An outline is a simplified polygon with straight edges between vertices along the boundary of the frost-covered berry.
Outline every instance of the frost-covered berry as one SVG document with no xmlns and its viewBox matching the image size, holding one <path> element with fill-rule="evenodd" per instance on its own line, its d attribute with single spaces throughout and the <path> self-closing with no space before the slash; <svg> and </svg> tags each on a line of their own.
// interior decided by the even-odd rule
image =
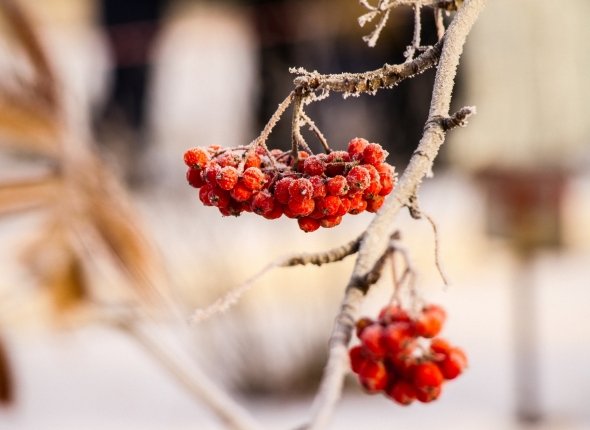
<svg viewBox="0 0 590 430">
<path fill-rule="evenodd" d="M 384 197 L 378 195 L 369 200 L 366 200 L 367 202 L 366 210 L 371 213 L 375 213 L 380 209 L 384 202 Z"/>
<path fill-rule="evenodd" d="M 230 192 L 230 196 L 235 200 L 239 202 L 243 202 L 248 201 L 252 197 L 253 191 L 249 188 L 244 185 L 240 180 Z"/>
<path fill-rule="evenodd" d="M 337 175 L 327 180 L 326 185 L 327 193 L 331 195 L 338 196 L 343 196 L 347 194 L 349 190 L 349 186 L 347 181 L 345 177 L 341 175 Z"/>
<path fill-rule="evenodd" d="M 327 195 L 327 191 L 326 182 L 322 176 L 317 175 L 315 176 L 311 176 L 309 179 L 313 186 L 313 190 L 312 197 L 315 198 L 325 197 Z"/>
<path fill-rule="evenodd" d="M 275 200 L 274 205 L 272 210 L 263 214 L 262 216 L 267 219 L 271 220 L 280 218 L 283 215 L 284 211 L 283 206 Z"/>
<path fill-rule="evenodd" d="M 235 167 L 227 165 L 229 166 L 222 167 L 217 173 L 216 179 L 217 185 L 221 188 L 225 190 L 229 190 L 233 189 L 236 185 L 238 181 L 239 176 L 238 171 Z"/>
<path fill-rule="evenodd" d="M 362 191 L 369 187 L 371 180 L 370 174 L 368 170 L 361 166 L 354 166 L 349 172 L 346 178 L 351 191 Z"/>
<path fill-rule="evenodd" d="M 274 208 L 274 198 L 269 192 L 265 190 L 257 193 L 252 197 L 251 204 L 252 211 L 259 215 L 263 215 L 270 213 Z"/>
<path fill-rule="evenodd" d="M 319 175 L 323 174 L 326 166 L 324 162 L 316 156 L 310 156 L 304 160 L 303 165 L 303 169 L 304 173 L 310 176 Z"/>
<path fill-rule="evenodd" d="M 387 153 L 379 144 L 375 143 L 369 143 L 363 151 L 363 159 L 364 163 L 375 165 L 375 166 L 383 163 L 386 157 Z"/>
<path fill-rule="evenodd" d="M 198 169 L 202 169 L 206 166 L 209 161 L 210 157 L 209 153 L 205 149 L 198 147 L 187 150 L 184 154 L 184 161 L 187 166 Z"/>
<path fill-rule="evenodd" d="M 351 158 L 352 159 L 357 160 L 362 159 L 364 149 L 366 148 L 369 143 L 366 139 L 357 137 L 350 140 L 348 144 L 348 152 Z"/>
<path fill-rule="evenodd" d="M 289 187 L 294 180 L 294 178 L 290 177 L 285 177 L 276 182 L 274 189 L 274 195 L 277 201 L 282 204 L 287 204 L 290 198 L 289 191 Z"/>
<path fill-rule="evenodd" d="M 205 184 L 205 182 L 203 179 L 202 175 L 202 171 L 201 169 L 193 168 L 192 167 L 187 170 L 186 175 L 187 182 L 192 186 L 196 188 L 199 188 Z"/>
<path fill-rule="evenodd" d="M 205 169 L 203 173 L 203 177 L 204 177 L 206 183 L 212 186 L 216 186 L 217 184 L 217 175 L 221 168 L 216 162 L 210 162 Z"/>
<path fill-rule="evenodd" d="M 340 224 L 342 220 L 342 216 L 335 215 L 333 216 L 325 217 L 321 219 L 320 218 L 320 223 L 323 228 L 332 228 Z"/>
<path fill-rule="evenodd" d="M 299 228 L 305 232 L 312 232 L 316 230 L 320 227 L 320 223 L 318 220 L 308 217 L 303 217 L 298 219 L 298 222 Z"/>
<path fill-rule="evenodd" d="M 296 217 L 305 217 L 309 215 L 314 211 L 315 207 L 315 201 L 311 198 L 305 198 L 291 199 L 288 204 L 288 207 L 291 213 Z"/>
<path fill-rule="evenodd" d="M 360 213 L 366 210 L 367 205 L 367 201 L 362 198 L 362 194 L 355 194 L 350 200 L 350 208 L 348 212 L 349 213 L 355 215 Z"/>
<path fill-rule="evenodd" d="M 257 191 L 263 188 L 266 181 L 266 176 L 259 168 L 255 167 L 250 167 L 244 171 L 240 179 L 245 186 L 253 191 Z"/>
<path fill-rule="evenodd" d="M 212 206 L 212 204 L 210 200 L 209 199 L 209 193 L 212 189 L 213 187 L 209 184 L 204 184 L 199 190 L 199 198 L 202 203 L 206 206 Z"/>
<path fill-rule="evenodd" d="M 313 186 L 310 180 L 305 178 L 300 178 L 295 180 L 290 184 L 289 189 L 290 200 L 312 199 L 311 198 L 313 195 Z"/>
<path fill-rule="evenodd" d="M 262 163 L 261 157 L 257 154 L 250 154 L 247 158 L 244 166 L 245 168 L 246 169 L 250 167 L 260 167 Z"/>
<path fill-rule="evenodd" d="M 327 197 L 320 198 L 316 200 L 316 205 L 318 209 L 322 215 L 328 217 L 336 215 L 341 205 L 341 201 L 339 197 L 335 196 L 325 196 Z"/>
<path fill-rule="evenodd" d="M 215 206 L 219 208 L 228 208 L 230 201 L 230 197 L 228 191 L 222 189 L 218 187 L 212 187 L 211 191 L 209 191 L 208 196 L 211 205 Z"/>
</svg>

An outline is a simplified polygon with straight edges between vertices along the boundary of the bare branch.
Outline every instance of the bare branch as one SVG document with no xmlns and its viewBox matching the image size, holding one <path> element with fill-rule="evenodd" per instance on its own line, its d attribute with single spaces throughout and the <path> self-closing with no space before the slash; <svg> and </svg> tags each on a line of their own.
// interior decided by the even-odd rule
<svg viewBox="0 0 590 430">
<path fill-rule="evenodd" d="M 305 92 L 332 91 L 355 95 L 366 93 L 374 93 L 381 89 L 394 87 L 404 80 L 426 71 L 436 65 L 440 57 L 443 41 L 439 42 L 427 50 L 412 61 L 397 65 L 385 65 L 379 69 L 361 73 L 348 73 L 323 75 L 316 72 L 307 72 L 299 71 L 302 75 L 295 78 L 294 83 L 297 88 L 302 88 Z"/>
<path fill-rule="evenodd" d="M 331 335 L 329 355 L 319 390 L 313 403 L 311 423 L 306 428 L 315 430 L 325 428 L 332 414 L 336 403 L 340 396 L 344 377 L 348 369 L 347 349 L 359 311 L 361 301 L 364 296 L 364 290 L 357 285 L 357 280 L 370 272 L 387 248 L 389 235 L 394 227 L 394 220 L 401 208 L 407 204 L 410 197 L 415 195 L 423 179 L 431 172 L 433 161 L 444 141 L 445 131 L 441 124 L 432 119 L 438 117 L 447 118 L 456 71 L 466 38 L 479 14 L 486 4 L 486 0 L 467 0 L 457 13 L 446 32 L 435 79 L 428 121 L 418 147 L 400 180 L 393 197 L 388 199 L 368 228 L 361 242 L 354 270 L 347 288 Z"/>
<path fill-rule="evenodd" d="M 310 264 L 319 266 L 339 261 L 350 255 L 354 254 L 358 251 L 362 235 L 360 237 L 342 246 L 324 252 L 314 253 L 304 253 L 280 258 L 270 263 L 242 284 L 231 290 L 226 294 L 204 309 L 196 309 L 190 319 L 192 323 L 197 323 L 205 320 L 216 314 L 225 312 L 239 301 L 243 294 L 247 292 L 256 282 L 272 269 L 282 267 L 287 267 Z"/>
</svg>

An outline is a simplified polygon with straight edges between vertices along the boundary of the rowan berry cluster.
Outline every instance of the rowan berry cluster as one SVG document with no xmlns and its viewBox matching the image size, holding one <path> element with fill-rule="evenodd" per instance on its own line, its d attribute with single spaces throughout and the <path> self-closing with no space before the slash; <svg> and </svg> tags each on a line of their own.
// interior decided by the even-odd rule
<svg viewBox="0 0 590 430">
<path fill-rule="evenodd" d="M 262 145 L 253 150 L 247 147 L 223 149 L 215 145 L 204 148 L 200 147 L 189 149 L 184 155 L 184 161 L 188 168 L 186 175 L 189 184 L 199 189 L 199 198 L 204 205 L 217 207 L 223 216 L 237 216 L 244 212 L 252 212 L 268 219 L 276 219 L 284 215 L 298 220 L 299 228 L 307 233 L 322 227 L 329 228 L 338 225 L 345 214 L 358 214 L 364 211 L 375 212 L 382 206 L 385 196 L 392 192 L 396 179 L 393 166 L 385 162 L 387 154 L 380 145 L 361 138 L 354 138 L 349 142 L 347 151 L 335 151 L 314 155 L 300 150 L 295 160 L 291 153 L 278 150 L 267 151 Z"/>
<path fill-rule="evenodd" d="M 349 354 L 352 369 L 358 376 L 360 382 L 368 393 L 383 393 L 397 403 L 408 406 L 415 400 L 426 403 L 435 400 L 440 396 L 443 383 L 460 375 L 467 366 L 467 357 L 461 349 L 453 346 L 447 341 L 437 336 L 445 322 L 446 316 L 444 309 L 436 305 L 426 305 L 415 318 L 410 317 L 409 313 L 400 306 L 393 304 L 382 309 L 377 321 L 367 318 L 360 319 L 356 325 L 357 335 L 362 343 L 350 349 Z"/>
</svg>

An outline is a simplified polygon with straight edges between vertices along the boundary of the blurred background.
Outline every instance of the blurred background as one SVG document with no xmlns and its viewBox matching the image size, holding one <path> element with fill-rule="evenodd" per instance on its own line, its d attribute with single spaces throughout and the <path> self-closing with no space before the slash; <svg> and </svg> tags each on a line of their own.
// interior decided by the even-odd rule
<svg viewBox="0 0 590 430">
<path fill-rule="evenodd" d="M 361 38 L 372 29 L 358 27 L 356 20 L 364 11 L 356 1 L 328 0 L 228 1 L 148 0 L 15 0 L 2 2 L 0 50 L 0 403 L 0 429 L 222 429 L 224 424 L 163 369 L 132 332 L 118 329 L 108 318 L 119 310 L 138 307 L 150 315 L 147 331 L 156 343 L 176 342 L 192 362 L 244 404 L 267 429 L 292 428 L 304 422 L 326 358 L 327 339 L 355 258 L 324 267 L 278 269 L 261 278 L 233 309 L 186 329 L 186 319 L 193 309 L 206 306 L 277 257 L 285 254 L 326 250 L 357 237 L 371 221 L 370 213 L 348 217 L 336 228 L 304 235 L 291 220 L 264 221 L 257 217 L 221 218 L 214 209 L 203 207 L 186 181 L 182 155 L 188 147 L 215 144 L 233 146 L 250 143 L 292 87 L 291 66 L 328 73 L 358 72 L 400 62 L 412 36 L 413 10 L 401 8 L 393 13 L 375 49 L 366 47 Z M 450 316 L 443 335 L 467 350 L 471 366 L 465 375 L 447 385 L 439 402 L 402 408 L 381 396 L 366 396 L 350 377 L 331 428 L 419 429 L 434 425 L 443 429 L 590 429 L 590 370 L 590 325 L 587 320 L 590 271 L 590 121 L 587 101 L 590 96 L 588 1 L 496 0 L 484 11 L 467 41 L 452 106 L 477 105 L 478 113 L 467 128 L 451 131 L 436 165 L 434 178 L 423 183 L 421 207 L 437 220 L 443 263 L 453 285 L 445 289 L 434 265 L 434 241 L 431 225 L 402 214 L 396 221 L 419 271 L 419 287 L 426 300 L 446 306 Z M 427 116 L 434 73 L 430 71 L 379 95 L 345 99 L 336 94 L 307 110 L 335 148 L 343 149 L 350 138 L 360 136 L 387 146 L 391 161 L 401 173 L 419 139 Z M 374 316 L 391 294 L 391 279 L 386 275 L 367 296 L 363 313 Z M 282 121 L 270 137 L 271 147 L 289 147 L 289 121 Z M 423 44 L 435 43 L 431 10 L 423 9 Z"/>
</svg>

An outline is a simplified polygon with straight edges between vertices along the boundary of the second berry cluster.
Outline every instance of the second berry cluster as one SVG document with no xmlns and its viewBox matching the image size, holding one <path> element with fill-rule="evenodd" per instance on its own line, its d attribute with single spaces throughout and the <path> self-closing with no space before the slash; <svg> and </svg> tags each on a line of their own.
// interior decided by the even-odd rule
<svg viewBox="0 0 590 430">
<path fill-rule="evenodd" d="M 441 395 L 443 383 L 460 375 L 467 366 L 467 358 L 461 349 L 450 344 L 447 340 L 437 337 L 446 319 L 446 313 L 442 307 L 435 305 L 424 306 L 418 315 L 413 318 L 400 306 L 393 304 L 382 309 L 377 320 L 362 318 L 356 323 L 357 335 L 362 343 L 350 349 L 349 353 L 352 371 L 357 374 L 361 384 L 368 393 L 383 393 L 397 403 L 403 405 L 409 405 L 415 400 L 426 403 L 437 399 Z"/>
<path fill-rule="evenodd" d="M 268 219 L 276 219 L 283 215 L 296 219 L 301 230 L 308 232 L 314 231 L 321 227 L 329 228 L 338 225 L 345 214 L 357 214 L 364 211 L 375 212 L 382 206 L 385 197 L 393 190 L 396 178 L 393 167 L 385 161 L 387 154 L 380 145 L 361 138 L 354 138 L 348 144 L 347 151 L 335 151 L 315 155 L 300 150 L 295 158 L 291 153 L 278 150 L 269 151 L 262 147 L 221 148 L 215 145 L 190 149 L 184 153 L 184 161 L 188 168 L 186 175 L 189 184 L 199 189 L 199 198 L 204 205 L 217 207 L 221 214 L 238 216 L 243 212 L 252 212 Z"/>
</svg>

